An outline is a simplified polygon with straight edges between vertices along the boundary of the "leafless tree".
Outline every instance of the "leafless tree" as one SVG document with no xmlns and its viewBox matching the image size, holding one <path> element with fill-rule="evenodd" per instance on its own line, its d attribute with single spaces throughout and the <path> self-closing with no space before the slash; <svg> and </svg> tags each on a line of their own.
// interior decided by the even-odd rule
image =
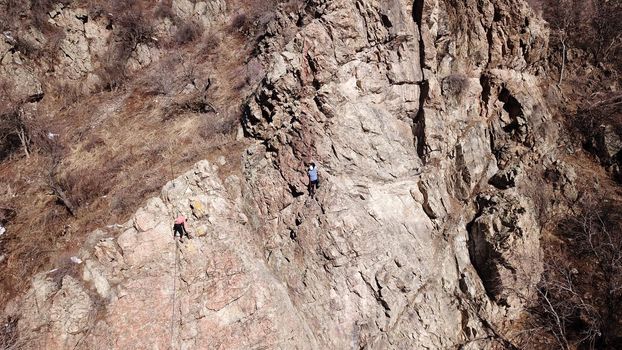
<svg viewBox="0 0 622 350">
<path fill-rule="evenodd" d="M 14 108 L 6 111 L 0 115 L 0 155 L 8 156 L 13 149 L 21 147 L 27 159 L 30 155 L 31 135 L 28 124 L 24 116 L 23 110 L 19 107 Z M 20 145 L 16 147 L 18 143 Z"/>
<path fill-rule="evenodd" d="M 561 64 L 558 82 L 559 87 L 563 81 L 566 65 L 567 51 L 569 43 L 569 38 L 570 34 L 577 30 L 577 21 L 580 14 L 576 0 L 556 0 L 554 1 L 543 1 L 541 5 L 543 11 L 553 30 L 551 34 L 554 39 L 556 39 L 561 47 Z"/>
<path fill-rule="evenodd" d="M 595 64 L 602 63 L 611 63 L 622 70 L 622 60 L 620 53 L 622 53 L 622 21 L 619 20 L 622 15 L 622 2 L 609 0 L 529 0 L 530 4 L 535 8 L 541 9 L 543 16 L 551 25 L 553 42 L 559 44 L 561 52 L 560 76 L 558 82 L 558 86 L 562 83 L 566 68 L 567 52 L 570 47 L 579 48 L 590 54 Z"/>
<path fill-rule="evenodd" d="M 556 346 L 562 349 L 574 349 L 578 347 L 588 349 L 612 349 L 620 347 L 620 341 L 616 335 L 622 309 L 622 210 L 620 205 L 613 202 L 590 200 L 584 200 L 581 209 L 560 222 L 558 235 L 561 241 L 549 245 L 545 252 L 545 261 L 544 270 L 538 289 L 538 298 L 529 309 L 531 317 L 531 327 L 541 327 Z"/>
</svg>

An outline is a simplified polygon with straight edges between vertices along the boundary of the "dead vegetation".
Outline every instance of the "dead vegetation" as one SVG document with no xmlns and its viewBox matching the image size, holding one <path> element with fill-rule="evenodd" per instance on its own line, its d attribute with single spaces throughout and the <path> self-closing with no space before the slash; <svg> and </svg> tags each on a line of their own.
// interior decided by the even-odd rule
<svg viewBox="0 0 622 350">
<path fill-rule="evenodd" d="M 0 161 L 4 160 L 12 154 L 16 152 L 21 148 L 24 152 L 26 156 L 29 156 L 30 139 L 24 122 L 18 110 L 13 109 L 0 114 Z"/>
<path fill-rule="evenodd" d="M 189 21 L 181 24 L 176 31 L 174 38 L 175 44 L 181 46 L 185 45 L 189 43 L 193 42 L 201 37 L 203 30 L 202 26 L 199 22 L 195 21 Z"/>
<path fill-rule="evenodd" d="M 452 74 L 443 79 L 442 83 L 443 93 L 447 96 L 453 98 L 458 102 L 462 102 L 468 90 L 469 86 L 469 82 L 468 77 L 462 74 Z"/>
<path fill-rule="evenodd" d="M 0 347 L 3 349 L 12 349 L 18 340 L 18 327 L 17 329 L 18 318 L 10 317 L 5 320 L 2 320 L 0 334 Z"/>
<path fill-rule="evenodd" d="M 596 156 L 602 165 L 606 166 L 614 177 L 622 183 L 622 153 L 618 151 L 618 141 L 622 135 L 622 95 L 619 90 L 622 82 L 622 22 L 618 19 L 622 18 L 622 1 L 592 0 L 587 1 L 571 0 L 529 0 L 530 4 L 550 23 L 551 29 L 550 58 L 550 76 L 557 84 L 563 100 L 556 103 L 562 114 L 566 116 L 563 120 L 568 131 L 567 142 L 576 144 Z"/>
<path fill-rule="evenodd" d="M 529 310 L 530 315 L 527 328 L 532 331 L 530 338 L 536 334 L 541 347 L 553 347 L 561 349 L 619 349 L 622 345 L 622 337 L 619 333 L 620 314 L 622 306 L 622 290 L 620 286 L 622 275 L 622 208 L 619 198 L 614 199 L 598 200 L 586 193 L 580 205 L 573 208 L 574 212 L 557 220 L 558 227 L 544 249 L 545 258 L 544 271 L 537 290 L 538 297 Z"/>
<path fill-rule="evenodd" d="M 619 19 L 622 15 L 622 2 L 607 0 L 527 0 L 540 15 L 550 23 L 551 30 L 550 51 L 550 75 L 557 69 L 555 80 L 566 101 L 560 106 L 564 114 L 574 116 L 566 119 L 567 125 L 573 133 L 578 133 L 587 144 L 601 125 L 613 122 L 615 128 L 620 129 L 620 96 L 619 89 L 622 82 L 620 75 L 622 71 L 622 23 Z"/>
</svg>

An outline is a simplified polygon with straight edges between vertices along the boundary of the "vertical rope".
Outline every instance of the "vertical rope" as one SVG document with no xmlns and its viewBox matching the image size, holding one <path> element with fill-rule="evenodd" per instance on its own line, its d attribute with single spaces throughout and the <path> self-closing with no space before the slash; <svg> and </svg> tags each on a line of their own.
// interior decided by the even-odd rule
<svg viewBox="0 0 622 350">
<path fill-rule="evenodd" d="M 174 323 L 175 317 L 176 295 L 176 287 L 177 273 L 178 257 L 179 245 L 178 240 L 174 236 L 175 244 L 175 258 L 174 265 L 173 286 L 172 309 L 171 323 L 170 328 L 170 348 L 174 350 L 174 342 L 173 344 L 174 336 Z"/>
</svg>

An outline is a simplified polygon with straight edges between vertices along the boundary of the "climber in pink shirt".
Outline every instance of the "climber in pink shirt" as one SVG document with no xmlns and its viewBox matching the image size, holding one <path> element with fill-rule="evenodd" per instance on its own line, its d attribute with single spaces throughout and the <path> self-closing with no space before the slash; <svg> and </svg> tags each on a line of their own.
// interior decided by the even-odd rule
<svg viewBox="0 0 622 350">
<path fill-rule="evenodd" d="M 175 239 L 178 232 L 180 236 L 180 242 L 183 242 L 182 238 L 184 233 L 189 240 L 190 238 L 185 226 L 186 220 L 186 218 L 181 214 L 179 214 L 177 218 L 175 220 L 173 228 L 174 232 L 174 237 Z"/>
</svg>

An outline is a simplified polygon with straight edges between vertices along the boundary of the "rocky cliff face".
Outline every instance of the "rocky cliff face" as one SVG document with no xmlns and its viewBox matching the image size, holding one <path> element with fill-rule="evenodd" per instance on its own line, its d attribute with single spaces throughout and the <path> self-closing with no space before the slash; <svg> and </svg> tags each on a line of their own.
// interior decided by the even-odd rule
<svg viewBox="0 0 622 350">
<path fill-rule="evenodd" d="M 55 34 L 45 36 L 41 29 L 34 26 L 17 32 L 7 31 L 0 37 L 0 73 L 13 86 L 12 97 L 22 100 L 41 98 L 43 93 L 40 80 L 50 80 L 54 77 L 68 85 L 79 85 L 82 91 L 86 93 L 105 88 L 111 66 L 118 65 L 117 69 L 135 72 L 159 60 L 163 54 L 156 44 L 157 37 L 166 38 L 180 29 L 178 24 L 173 23 L 170 18 L 151 18 L 150 29 L 140 28 L 143 13 L 121 13 L 134 21 L 131 25 L 122 21 L 129 21 L 118 14 L 106 13 L 103 7 L 94 6 L 94 8 L 77 7 L 58 2 L 48 11 L 39 3 L 18 5 L 26 12 L 19 15 L 26 17 L 41 16 L 47 30 Z M 207 30 L 215 24 L 223 22 L 226 10 L 226 4 L 223 0 L 206 2 L 202 1 L 192 2 L 188 0 L 171 0 L 170 5 L 170 16 L 174 16 L 182 22 L 194 23 L 201 28 L 196 31 Z M 141 7 L 133 8 L 131 4 L 120 4 L 130 11 L 138 11 Z M 46 56 L 44 60 L 33 60 L 23 56 Z M 57 46 L 59 50 L 44 52 L 49 46 Z M 6 7 L 11 8 L 10 2 Z"/>
<path fill-rule="evenodd" d="M 531 170 L 554 161 L 556 133 L 538 76 L 547 46 L 547 29 L 520 0 L 468 1 L 389 1 L 311 0 L 300 15 L 281 13 L 273 22 L 260 50 L 268 73 L 246 107 L 243 125 L 248 145 L 239 170 L 230 175 L 206 161 L 165 186 L 160 197 L 151 200 L 127 223 L 93 232 L 80 253 L 81 262 L 37 275 L 30 291 L 8 305 L 4 313 L 14 321 L 15 344 L 25 348 L 203 348 L 398 349 L 493 348 L 508 344 L 507 334 L 531 296 L 541 270 L 538 223 L 528 180 Z M 195 239 L 177 245 L 172 239 L 170 223 L 178 212 L 188 213 Z M 319 163 L 321 184 L 315 200 L 306 195 L 305 162 Z"/>
</svg>

